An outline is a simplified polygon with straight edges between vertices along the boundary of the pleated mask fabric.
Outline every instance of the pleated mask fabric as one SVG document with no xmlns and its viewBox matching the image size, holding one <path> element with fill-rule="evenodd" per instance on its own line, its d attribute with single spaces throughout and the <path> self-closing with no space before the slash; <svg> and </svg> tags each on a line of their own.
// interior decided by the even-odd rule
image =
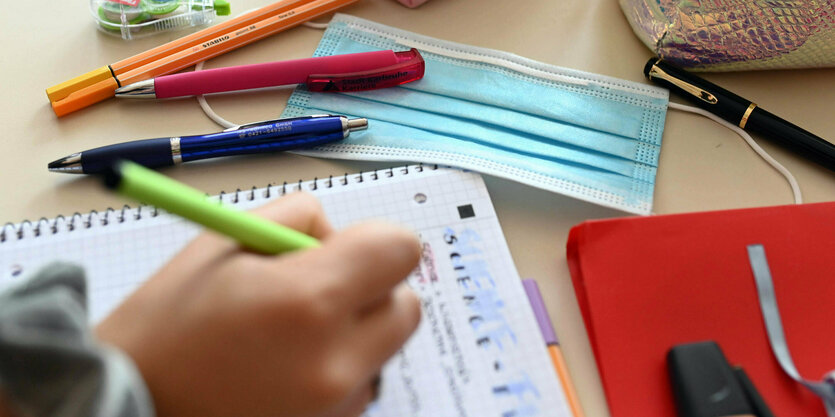
<svg viewBox="0 0 835 417">
<path fill-rule="evenodd" d="M 413 161 L 456 166 L 520 182 L 532 186 L 636 214 L 649 214 L 652 208 L 654 186 L 668 100 L 668 90 L 625 80 L 548 65 L 504 52 L 444 41 L 408 32 L 344 14 L 336 14 L 314 55 L 323 56 L 389 49 L 397 51 L 417 48 L 424 57 L 426 68 L 424 79 L 393 88 L 351 93 L 310 93 L 302 85 L 293 92 L 282 118 L 318 114 L 341 114 L 369 119 L 369 130 L 352 133 L 346 141 L 299 152 L 307 155 L 330 158 L 387 161 Z"/>
</svg>

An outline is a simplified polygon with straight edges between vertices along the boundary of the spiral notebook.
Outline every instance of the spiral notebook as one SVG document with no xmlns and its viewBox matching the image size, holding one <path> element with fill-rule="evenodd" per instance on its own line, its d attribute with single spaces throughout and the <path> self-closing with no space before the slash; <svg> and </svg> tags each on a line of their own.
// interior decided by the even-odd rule
<svg viewBox="0 0 835 417">
<path fill-rule="evenodd" d="M 380 398 L 367 409 L 365 417 L 411 416 L 416 417 L 550 417 L 571 416 L 566 400 L 518 276 L 481 176 L 455 169 L 421 166 L 410 166 L 370 172 L 219 194 L 216 198 L 239 209 L 248 209 L 297 190 L 309 191 L 320 199 L 328 217 L 337 229 L 367 219 L 386 219 L 417 231 L 423 244 L 423 255 L 419 266 L 407 279 L 422 301 L 423 317 L 417 332 L 384 368 Z M 10 285 L 50 261 L 60 259 L 83 264 L 89 280 L 91 321 L 98 322 L 202 230 L 199 226 L 149 207 L 107 210 L 5 226 L 0 233 L 0 286 Z"/>
</svg>

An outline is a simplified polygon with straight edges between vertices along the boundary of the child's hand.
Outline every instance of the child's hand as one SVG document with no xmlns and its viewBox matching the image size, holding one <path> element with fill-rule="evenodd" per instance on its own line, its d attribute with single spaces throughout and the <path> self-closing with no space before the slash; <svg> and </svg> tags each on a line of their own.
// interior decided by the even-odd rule
<svg viewBox="0 0 835 417">
<path fill-rule="evenodd" d="M 257 210 L 258 214 L 318 238 L 323 242 L 320 248 L 267 257 L 240 249 L 232 240 L 210 233 L 198 237 L 96 328 L 100 339 L 122 349 L 134 359 L 153 395 L 158 416 L 322 417 L 359 416 L 372 396 L 372 381 L 386 360 L 398 350 L 417 326 L 421 313 L 417 298 L 402 282 L 418 263 L 420 250 L 416 237 L 404 229 L 386 224 L 365 224 L 334 233 L 316 200 L 308 194 L 292 194 Z"/>
</svg>

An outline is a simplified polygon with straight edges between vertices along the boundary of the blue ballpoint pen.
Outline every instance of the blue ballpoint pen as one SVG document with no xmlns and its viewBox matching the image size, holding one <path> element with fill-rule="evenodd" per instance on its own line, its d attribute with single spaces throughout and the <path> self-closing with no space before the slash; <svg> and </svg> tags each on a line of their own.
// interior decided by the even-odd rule
<svg viewBox="0 0 835 417">
<path fill-rule="evenodd" d="M 48 170 L 55 172 L 85 174 L 101 173 L 111 166 L 114 161 L 122 159 L 130 160 L 150 168 L 162 167 L 196 160 L 235 155 L 272 152 L 311 147 L 341 140 L 347 137 L 353 131 L 365 129 L 367 125 L 367 118 L 349 119 L 345 116 L 324 115 L 274 120 L 243 125 L 214 134 L 140 140 L 110 145 L 72 154 L 48 164 Z"/>
</svg>

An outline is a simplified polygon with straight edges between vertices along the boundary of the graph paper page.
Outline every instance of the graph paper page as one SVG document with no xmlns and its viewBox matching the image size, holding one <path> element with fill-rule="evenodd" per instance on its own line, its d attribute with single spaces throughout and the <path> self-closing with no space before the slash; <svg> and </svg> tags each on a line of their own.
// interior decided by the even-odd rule
<svg viewBox="0 0 835 417">
<path fill-rule="evenodd" d="M 328 217 L 337 229 L 368 219 L 381 219 L 403 225 L 419 234 L 424 250 L 420 266 L 407 279 L 421 299 L 423 317 L 417 331 L 383 369 L 380 398 L 366 410 L 364 417 L 550 417 L 571 416 L 567 404 L 519 278 L 482 179 L 476 174 L 453 169 L 412 166 L 224 194 L 220 198 L 233 207 L 248 209 L 300 189 L 314 193 L 321 201 Z M 107 211 L 5 227 L 0 253 L 0 286 L 11 285 L 51 261 L 62 260 L 82 264 L 89 280 L 91 322 L 98 322 L 200 232 L 201 227 L 149 207 L 116 211 Z"/>
</svg>

